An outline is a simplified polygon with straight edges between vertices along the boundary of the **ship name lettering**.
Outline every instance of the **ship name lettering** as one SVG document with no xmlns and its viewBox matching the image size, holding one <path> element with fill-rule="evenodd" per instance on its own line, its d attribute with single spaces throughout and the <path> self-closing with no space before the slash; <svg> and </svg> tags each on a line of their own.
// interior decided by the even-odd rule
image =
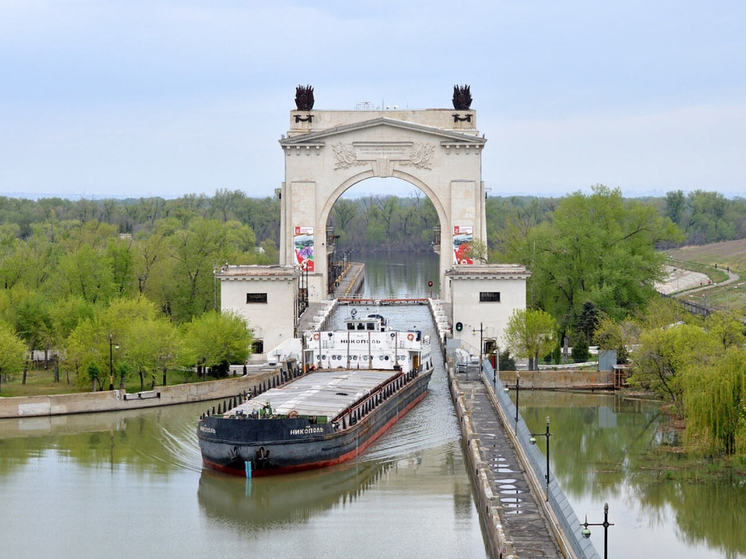
<svg viewBox="0 0 746 559">
<path fill-rule="evenodd" d="M 291 429 L 289 432 L 290 435 L 305 435 L 319 433 L 323 433 L 323 427 L 306 427 L 302 429 Z"/>
<path fill-rule="evenodd" d="M 200 431 L 207 433 L 213 434 L 217 433 L 216 432 L 214 428 L 204 426 L 200 426 Z"/>
</svg>

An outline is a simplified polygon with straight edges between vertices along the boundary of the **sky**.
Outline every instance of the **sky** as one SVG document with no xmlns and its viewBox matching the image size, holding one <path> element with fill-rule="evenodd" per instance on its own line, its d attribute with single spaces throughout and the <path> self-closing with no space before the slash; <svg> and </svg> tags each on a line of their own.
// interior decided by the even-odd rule
<svg viewBox="0 0 746 559">
<path fill-rule="evenodd" d="M 0 195 L 84 197 L 178 196 L 214 192 L 217 188 L 239 189 L 251 196 L 270 196 L 283 180 L 283 153 L 277 141 L 287 131 L 296 84 L 314 84 L 317 109 L 354 109 L 360 101 L 411 108 L 450 107 L 453 84 L 470 84 L 479 128 L 489 139 L 483 153 L 483 178 L 492 195 L 564 195 L 600 183 L 620 188 L 625 196 L 662 195 L 671 190 L 714 190 L 733 197 L 746 194 L 746 1 L 555 0 L 386 2 L 361 0 L 272 1 L 0 0 Z M 360 193 L 387 193 L 386 181 L 360 184 Z"/>
</svg>

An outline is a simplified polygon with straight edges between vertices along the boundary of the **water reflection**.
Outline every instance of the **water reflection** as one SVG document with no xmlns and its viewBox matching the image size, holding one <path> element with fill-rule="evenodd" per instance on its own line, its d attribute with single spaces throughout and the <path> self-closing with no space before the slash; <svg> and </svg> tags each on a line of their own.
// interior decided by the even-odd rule
<svg viewBox="0 0 746 559">
<path fill-rule="evenodd" d="M 608 500 L 610 507 L 610 520 L 617 525 L 610 530 L 610 551 L 616 556 L 632 557 L 645 556 L 686 558 L 691 557 L 738 557 L 746 554 L 746 532 L 743 528 L 742 514 L 746 509 L 746 480 L 741 472 L 712 473 L 705 462 L 692 469 L 692 459 L 673 452 L 663 452 L 662 446 L 673 442 L 666 427 L 666 419 L 655 402 L 627 399 L 615 394 L 611 395 L 521 391 L 521 413 L 531 430 L 542 429 L 546 415 L 551 416 L 552 434 L 551 467 L 579 517 L 589 513 L 589 520 L 598 522 L 602 517 L 603 503 Z M 603 530 L 598 530 L 591 536 L 598 550 L 603 547 Z"/>
<path fill-rule="evenodd" d="M 363 296 L 383 298 L 412 297 L 416 298 L 433 296 L 437 298 L 439 290 L 439 257 L 434 253 L 418 255 L 414 259 L 410 254 L 400 253 L 395 253 L 385 256 L 369 256 L 362 258 L 356 258 L 353 254 L 353 259 L 365 261 L 365 280 L 363 288 Z M 428 281 L 433 281 L 433 288 L 427 286 Z"/>
<path fill-rule="evenodd" d="M 354 502 L 369 488 L 376 483 L 382 474 L 393 466 L 392 462 L 361 462 L 348 465 L 300 473 L 289 476 L 276 476 L 252 480 L 223 475 L 204 468 L 199 480 L 198 497 L 199 503 L 208 518 L 235 527 L 258 529 L 268 525 L 293 524 L 306 521 L 314 515 L 328 510 L 339 504 L 345 505 Z"/>
<path fill-rule="evenodd" d="M 52 454 L 60 459 L 69 460 L 87 468 L 104 469 L 126 465 L 129 471 L 155 473 L 166 475 L 174 471 L 188 469 L 194 471 L 201 471 L 201 459 L 197 447 L 197 438 L 193 426 L 205 404 L 201 403 L 145 410 L 33 418 L 7 419 L 0 420 L 0 473 L 6 474 L 41 456 Z"/>
</svg>

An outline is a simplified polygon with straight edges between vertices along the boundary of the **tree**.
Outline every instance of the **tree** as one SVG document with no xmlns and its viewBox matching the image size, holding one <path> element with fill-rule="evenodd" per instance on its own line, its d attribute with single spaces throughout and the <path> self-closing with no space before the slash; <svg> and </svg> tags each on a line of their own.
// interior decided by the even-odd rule
<svg viewBox="0 0 746 559">
<path fill-rule="evenodd" d="M 19 336 L 26 342 L 28 350 L 32 352 L 37 349 L 43 349 L 46 356 L 54 341 L 54 325 L 49 310 L 49 306 L 44 297 L 36 292 L 31 292 L 20 298 L 16 306 L 15 326 Z"/>
<path fill-rule="evenodd" d="M 628 351 L 627 347 L 633 343 L 635 335 L 635 330 L 631 321 L 624 321 L 620 323 L 608 317 L 602 317 L 599 321 L 594 334 L 594 342 L 598 345 L 600 349 L 609 350 L 617 350 L 617 363 L 627 363 Z"/>
<path fill-rule="evenodd" d="M 251 333 L 243 319 L 233 314 L 210 311 L 194 319 L 185 327 L 183 362 L 191 367 L 195 365 L 214 367 L 227 363 L 242 363 L 249 357 L 252 340 Z"/>
<path fill-rule="evenodd" d="M 705 327 L 722 345 L 722 349 L 727 349 L 732 346 L 739 346 L 743 344 L 746 339 L 744 335 L 744 326 L 734 313 L 722 312 L 715 312 L 708 316 L 705 321 Z"/>
<path fill-rule="evenodd" d="M 732 455 L 746 450 L 746 352 L 743 348 L 729 347 L 722 358 L 707 366 L 695 365 L 689 367 L 684 371 L 683 379 L 687 440 L 695 445 L 700 446 L 711 452 Z"/>
<path fill-rule="evenodd" d="M 61 257 L 58 271 L 57 286 L 61 295 L 80 296 L 89 303 L 106 302 L 114 293 L 115 289 L 112 270 L 107 257 L 101 252 L 85 244 L 79 248 Z"/>
<path fill-rule="evenodd" d="M 472 261 L 476 262 L 487 263 L 489 258 L 488 257 L 488 249 L 487 245 L 483 240 L 478 238 L 474 238 L 470 244 L 469 251 L 468 249 L 467 255 Z"/>
<path fill-rule="evenodd" d="M 120 345 L 121 357 L 137 371 L 140 379 L 140 389 L 144 390 L 144 376 L 146 372 L 150 372 L 152 376 L 169 366 L 177 360 L 179 349 L 179 341 L 175 327 L 168 320 L 161 318 L 157 319 L 145 318 L 132 323 L 130 327 L 122 334 Z"/>
<path fill-rule="evenodd" d="M 26 351 L 26 347 L 23 341 L 17 336 L 9 325 L 0 321 L 0 380 L 2 380 L 2 375 L 12 375 L 22 370 L 24 366 Z"/>
<path fill-rule="evenodd" d="M 658 215 L 654 207 L 637 202 L 623 200 L 619 190 L 597 185 L 590 196 L 578 192 L 560 200 L 550 222 L 544 222 L 533 228 L 523 244 L 520 256 L 523 262 L 531 263 L 532 271 L 528 291 L 533 303 L 553 315 L 563 328 L 572 326 L 584 303 L 591 302 L 600 310 L 616 319 L 621 319 L 656 295 L 652 283 L 661 277 L 664 256 L 656 251 L 656 243 L 681 239 L 681 233 L 669 219 Z"/>
<path fill-rule="evenodd" d="M 97 387 L 100 377 L 100 368 L 94 361 L 88 364 L 87 370 L 89 377 L 92 382 L 92 390 L 94 393 L 97 389 Z"/>
<path fill-rule="evenodd" d="M 633 354 L 634 366 L 631 382 L 647 387 L 674 405 L 679 417 L 683 417 L 682 392 L 682 371 L 691 365 L 708 366 L 716 360 L 719 352 L 719 345 L 717 339 L 699 326 L 680 323 L 665 327 L 646 330 L 640 334 L 639 347 Z"/>
<path fill-rule="evenodd" d="M 529 358 L 529 369 L 533 370 L 537 366 L 539 357 L 544 355 L 551 351 L 555 343 L 556 322 L 553 317 L 543 310 L 522 309 L 515 311 L 509 320 L 504 334 L 507 347 L 519 358 Z"/>
</svg>

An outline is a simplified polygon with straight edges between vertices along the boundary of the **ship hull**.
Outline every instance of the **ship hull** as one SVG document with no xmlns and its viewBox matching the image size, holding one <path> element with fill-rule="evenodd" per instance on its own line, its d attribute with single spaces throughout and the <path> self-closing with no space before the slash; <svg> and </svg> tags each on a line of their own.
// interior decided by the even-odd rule
<svg viewBox="0 0 746 559">
<path fill-rule="evenodd" d="M 260 420 L 230 419 L 219 417 L 206 417 L 200 420 L 197 431 L 204 464 L 213 469 L 236 475 L 246 476 L 246 463 L 251 462 L 252 476 L 286 473 L 329 466 L 349 460 L 361 454 L 375 441 L 425 397 L 432 369 L 418 375 L 396 392 L 378 404 L 351 426 L 336 432 L 332 424 L 310 425 L 307 419 L 282 419 Z"/>
</svg>

